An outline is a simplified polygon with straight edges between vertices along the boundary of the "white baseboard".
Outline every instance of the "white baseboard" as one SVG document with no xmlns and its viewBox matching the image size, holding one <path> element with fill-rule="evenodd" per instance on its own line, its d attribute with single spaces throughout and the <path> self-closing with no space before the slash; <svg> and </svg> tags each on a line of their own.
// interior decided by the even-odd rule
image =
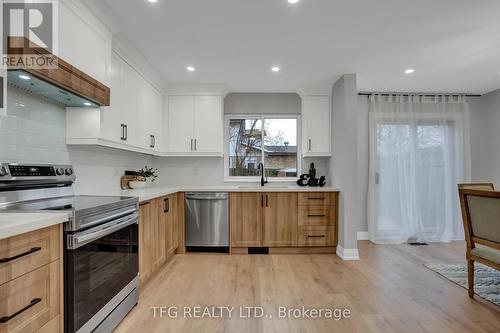
<svg viewBox="0 0 500 333">
<path fill-rule="evenodd" d="M 368 231 L 358 231 L 357 234 L 357 240 L 369 240 L 369 236 Z"/>
<path fill-rule="evenodd" d="M 342 246 L 338 245 L 337 244 L 336 252 L 337 256 L 338 256 L 343 260 L 359 260 L 359 254 L 358 249 L 344 249 Z"/>
</svg>

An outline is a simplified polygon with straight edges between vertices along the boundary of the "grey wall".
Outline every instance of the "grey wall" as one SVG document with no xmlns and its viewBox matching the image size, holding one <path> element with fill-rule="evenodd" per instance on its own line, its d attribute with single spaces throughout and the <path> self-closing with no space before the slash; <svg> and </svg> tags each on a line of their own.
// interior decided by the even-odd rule
<svg viewBox="0 0 500 333">
<path fill-rule="evenodd" d="M 358 131 L 360 127 L 358 123 L 358 101 L 356 77 L 353 73 L 344 76 L 335 83 L 332 90 L 332 160 L 330 166 L 330 176 L 334 186 L 341 188 L 339 208 L 339 245 L 346 249 L 357 249 L 357 232 L 360 228 L 361 220 L 360 206 L 361 207 L 358 176 L 359 176 L 359 158 L 360 150 L 358 146 Z"/>
<path fill-rule="evenodd" d="M 500 89 L 499 89 L 482 96 L 482 97 L 473 99 L 469 98 L 470 120 L 471 154 L 471 177 L 472 181 L 481 182 L 493 182 L 497 188 L 500 188 Z"/>
<path fill-rule="evenodd" d="M 231 114 L 301 114 L 301 99 L 299 95 L 294 93 L 229 93 L 224 100 L 224 113 Z"/>
</svg>

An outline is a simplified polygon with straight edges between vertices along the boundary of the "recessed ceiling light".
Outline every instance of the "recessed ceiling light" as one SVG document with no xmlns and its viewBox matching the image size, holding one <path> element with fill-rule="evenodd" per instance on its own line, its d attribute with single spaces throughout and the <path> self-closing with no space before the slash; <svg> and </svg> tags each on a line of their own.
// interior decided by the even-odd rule
<svg viewBox="0 0 500 333">
<path fill-rule="evenodd" d="M 299 2 L 299 0 L 289 0 L 287 1 L 291 4 L 295 4 Z"/>
<path fill-rule="evenodd" d="M 88 102 L 87 102 L 82 103 L 86 106 L 92 106 L 92 104 Z"/>
<path fill-rule="evenodd" d="M 191 66 L 187 66 L 186 69 L 187 70 L 191 72 L 195 71 L 196 70 L 195 67 Z"/>
<path fill-rule="evenodd" d="M 156 0 L 148 0 L 148 2 L 152 3 L 156 3 L 158 1 Z"/>
<path fill-rule="evenodd" d="M 26 75 L 19 75 L 18 77 L 21 79 L 25 80 L 29 80 L 32 78 Z"/>
<path fill-rule="evenodd" d="M 407 69 L 406 69 L 404 73 L 406 74 L 410 74 L 414 73 L 415 70 L 411 68 Z"/>
<path fill-rule="evenodd" d="M 276 66 L 275 66 L 270 69 L 274 72 L 279 72 L 280 71 L 280 67 Z"/>
</svg>

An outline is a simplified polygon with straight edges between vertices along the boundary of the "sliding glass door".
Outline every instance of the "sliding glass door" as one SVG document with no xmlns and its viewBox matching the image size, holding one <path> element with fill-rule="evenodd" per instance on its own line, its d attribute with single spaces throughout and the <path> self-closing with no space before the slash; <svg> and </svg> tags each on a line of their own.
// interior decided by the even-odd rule
<svg viewBox="0 0 500 333">
<path fill-rule="evenodd" d="M 450 114 L 417 111 L 413 112 L 397 109 L 397 112 L 385 112 L 379 109 L 380 112 L 370 112 L 370 139 L 371 143 L 369 205 L 369 229 L 370 239 L 377 243 L 401 243 L 410 240 L 422 242 L 448 241 L 462 237 L 460 214 L 456 187 L 457 183 L 464 180 L 464 165 L 462 120 Z"/>
</svg>

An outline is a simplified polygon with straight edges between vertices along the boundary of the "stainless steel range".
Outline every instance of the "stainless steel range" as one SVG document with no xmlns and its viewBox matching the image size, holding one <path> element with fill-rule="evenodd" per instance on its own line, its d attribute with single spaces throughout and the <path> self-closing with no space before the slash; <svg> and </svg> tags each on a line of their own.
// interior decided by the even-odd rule
<svg viewBox="0 0 500 333">
<path fill-rule="evenodd" d="M 138 199 L 129 197 L 93 196 L 75 196 L 72 187 L 75 177 L 72 166 L 66 165 L 34 165 L 0 164 L 0 210 L 18 211 L 63 210 L 68 212 L 69 220 L 64 226 L 65 306 L 65 332 L 111 332 L 125 316 L 138 303 Z"/>
</svg>

